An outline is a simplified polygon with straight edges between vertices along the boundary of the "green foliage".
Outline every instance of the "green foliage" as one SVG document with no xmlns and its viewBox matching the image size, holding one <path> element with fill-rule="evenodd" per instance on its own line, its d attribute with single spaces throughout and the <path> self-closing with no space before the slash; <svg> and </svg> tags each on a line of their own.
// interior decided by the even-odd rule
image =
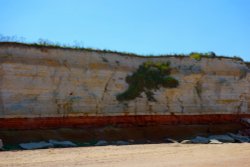
<svg viewBox="0 0 250 167">
<path fill-rule="evenodd" d="M 200 59 L 203 58 L 225 58 L 222 56 L 218 56 L 213 52 L 200 53 L 196 52 L 193 52 L 189 54 L 189 57 L 198 61 L 202 60 Z"/>
<path fill-rule="evenodd" d="M 200 61 L 202 56 L 200 53 L 198 53 L 194 52 L 190 54 L 190 58 L 194 59 L 198 61 Z"/>
<path fill-rule="evenodd" d="M 139 66 L 138 70 L 131 75 L 126 77 L 126 81 L 129 85 L 128 89 L 124 92 L 120 94 L 117 96 L 117 100 L 122 101 L 128 100 L 132 100 L 140 96 L 143 91 L 146 95 L 149 101 L 155 101 L 152 90 L 154 90 L 159 89 L 161 85 L 162 86 L 166 88 L 172 88 L 177 87 L 179 83 L 178 82 L 177 80 L 170 76 L 169 76 L 171 71 L 170 64 L 169 62 L 163 63 L 146 62 Z"/>
<path fill-rule="evenodd" d="M 178 86 L 178 81 L 175 79 L 169 76 L 165 77 L 164 76 L 162 83 L 163 86 L 167 88 L 175 88 L 176 86 L 177 84 Z"/>
</svg>

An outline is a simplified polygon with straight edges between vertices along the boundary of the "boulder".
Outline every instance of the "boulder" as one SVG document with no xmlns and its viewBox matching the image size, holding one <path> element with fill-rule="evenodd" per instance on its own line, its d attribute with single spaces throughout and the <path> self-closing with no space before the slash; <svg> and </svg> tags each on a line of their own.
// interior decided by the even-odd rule
<svg viewBox="0 0 250 167">
<path fill-rule="evenodd" d="M 236 142 L 245 143 L 249 142 L 250 140 L 248 137 L 240 135 L 241 134 L 236 135 L 238 134 L 228 133 L 229 136 L 233 138 Z"/>
<path fill-rule="evenodd" d="M 179 143 L 183 144 L 191 144 L 193 142 L 190 140 L 184 140 Z"/>
<path fill-rule="evenodd" d="M 179 142 L 175 140 L 170 138 L 166 138 L 164 139 L 165 143 L 177 143 Z"/>
<path fill-rule="evenodd" d="M 108 142 L 104 140 L 102 140 L 98 141 L 95 145 L 96 146 L 103 146 L 108 145 Z"/>
<path fill-rule="evenodd" d="M 116 145 L 129 145 L 129 142 L 125 141 L 118 141 L 117 140 Z"/>
<path fill-rule="evenodd" d="M 196 136 L 198 137 L 196 137 L 190 141 L 193 143 L 196 144 L 205 144 L 209 143 L 209 139 L 204 137 Z"/>
<path fill-rule="evenodd" d="M 50 143 L 55 147 L 76 147 L 77 145 L 70 141 L 61 141 L 53 140 L 49 140 L 49 144 Z"/>
<path fill-rule="evenodd" d="M 213 136 L 209 136 L 209 138 L 210 140 L 215 139 L 221 142 L 226 143 L 233 143 L 235 140 L 231 137 L 227 135 L 211 135 Z"/>
<path fill-rule="evenodd" d="M 223 143 L 215 139 L 210 139 L 209 145 L 210 144 L 221 144 Z"/>
<path fill-rule="evenodd" d="M 51 148 L 53 147 L 53 144 L 43 141 L 39 142 L 37 142 L 25 143 L 19 144 L 19 145 L 22 149 L 29 150 L 36 149 Z"/>
</svg>

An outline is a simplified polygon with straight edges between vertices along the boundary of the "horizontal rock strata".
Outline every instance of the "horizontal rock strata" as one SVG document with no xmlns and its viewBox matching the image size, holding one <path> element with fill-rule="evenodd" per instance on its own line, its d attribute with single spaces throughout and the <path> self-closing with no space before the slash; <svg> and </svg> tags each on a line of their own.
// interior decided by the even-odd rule
<svg viewBox="0 0 250 167">
<path fill-rule="evenodd" d="M 222 58 L 203 58 L 200 60 L 196 60 L 189 57 L 144 57 L 108 52 L 54 48 L 34 46 L 12 43 L 0 43 L 0 126 L 6 128 L 18 128 L 18 124 L 21 128 L 90 125 L 104 125 L 116 123 L 139 124 L 162 123 L 202 123 L 202 122 L 235 120 L 238 115 L 243 115 L 248 116 L 250 113 L 250 73 L 246 63 L 238 59 Z M 139 65 L 146 61 L 159 62 L 171 62 L 171 75 L 179 81 L 179 86 L 176 88 L 161 88 L 153 92 L 153 96 L 156 101 L 149 101 L 143 92 L 140 97 L 130 101 L 117 101 L 116 96 L 126 90 L 129 87 L 125 80 L 126 76 L 131 74 L 138 69 Z"/>
</svg>

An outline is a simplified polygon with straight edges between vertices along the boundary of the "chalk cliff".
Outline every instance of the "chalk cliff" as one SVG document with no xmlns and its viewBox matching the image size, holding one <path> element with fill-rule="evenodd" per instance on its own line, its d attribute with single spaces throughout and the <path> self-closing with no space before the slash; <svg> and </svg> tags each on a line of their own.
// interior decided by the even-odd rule
<svg viewBox="0 0 250 167">
<path fill-rule="evenodd" d="M 144 57 L 108 52 L 44 47 L 13 43 L 0 43 L 0 118 L 27 118 L 50 117 L 68 117 L 91 116 L 119 116 L 142 115 L 195 115 L 218 114 L 250 114 L 250 71 L 245 62 L 237 59 L 225 58 L 201 58 L 201 60 L 196 60 L 189 57 Z M 179 81 L 179 86 L 176 88 L 161 88 L 153 92 L 156 102 L 148 101 L 144 93 L 139 97 L 134 100 L 120 102 L 116 100 L 116 95 L 123 92 L 127 89 L 128 85 L 125 80 L 126 76 L 136 71 L 141 64 L 148 61 L 157 62 L 165 62 L 169 61 L 171 64 L 171 75 Z"/>
</svg>

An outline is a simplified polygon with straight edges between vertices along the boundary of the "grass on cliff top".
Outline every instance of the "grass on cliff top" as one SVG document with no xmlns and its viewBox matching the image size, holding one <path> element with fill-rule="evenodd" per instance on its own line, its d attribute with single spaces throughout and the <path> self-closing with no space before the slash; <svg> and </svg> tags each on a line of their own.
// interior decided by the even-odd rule
<svg viewBox="0 0 250 167">
<path fill-rule="evenodd" d="M 5 37 L 0 35 L 0 46 L 3 45 L 18 45 L 30 47 L 45 48 L 52 48 L 69 49 L 76 50 L 91 51 L 105 53 L 112 53 L 126 55 L 130 56 L 143 57 L 180 57 L 178 58 L 188 57 L 192 58 L 196 60 L 199 60 L 204 57 L 205 58 L 221 58 L 234 59 L 238 60 L 243 61 L 243 59 L 239 57 L 235 56 L 234 57 L 222 56 L 217 55 L 213 52 L 202 53 L 194 52 L 193 52 L 189 54 L 172 54 L 152 55 L 141 55 L 133 53 L 127 52 L 121 52 L 112 50 L 104 49 L 99 49 L 87 47 L 84 47 L 82 44 L 78 43 L 77 43 L 73 45 L 66 44 L 62 44 L 57 42 L 53 42 L 48 40 L 42 39 L 40 39 L 36 42 L 32 43 L 28 43 L 22 42 L 25 40 L 20 40 L 15 37 Z"/>
</svg>

